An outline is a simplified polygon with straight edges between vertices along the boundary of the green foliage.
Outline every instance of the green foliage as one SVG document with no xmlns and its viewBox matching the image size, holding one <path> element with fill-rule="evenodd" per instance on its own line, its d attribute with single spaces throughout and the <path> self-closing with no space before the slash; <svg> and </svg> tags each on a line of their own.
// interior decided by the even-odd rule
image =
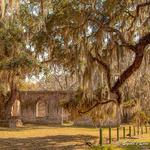
<svg viewBox="0 0 150 150">
<path fill-rule="evenodd" d="M 110 145 L 108 146 L 94 146 L 91 148 L 89 149 L 92 150 L 123 150 L 123 149 L 116 146 Z"/>
<path fill-rule="evenodd" d="M 132 122 L 139 126 L 145 125 L 148 121 L 149 118 L 148 117 L 143 111 L 139 111 L 135 113 L 132 119 Z"/>
<path fill-rule="evenodd" d="M 143 27 L 144 20 L 148 19 L 148 14 L 146 10 L 141 8 L 143 12 L 138 16 L 136 16 L 136 10 L 130 8 L 135 8 L 138 3 L 134 1 L 126 0 L 128 1 L 121 1 L 115 0 L 112 2 L 111 0 L 101 1 L 73 1 L 67 0 L 65 1 L 60 0 L 51 2 L 51 7 L 45 5 L 48 2 L 43 2 L 44 10 L 47 14 L 44 21 L 42 19 L 40 30 L 35 30 L 34 34 L 31 40 L 35 48 L 37 55 L 44 56 L 44 52 L 48 53 L 48 58 L 42 60 L 50 60 L 49 65 L 61 66 L 71 74 L 75 74 L 79 82 L 78 92 L 70 101 L 66 108 L 70 111 L 74 111 L 73 114 L 79 115 L 78 110 L 86 111 L 97 103 L 111 99 L 112 92 L 112 88 L 116 81 L 116 77 L 127 69 L 133 61 L 134 55 L 125 44 L 129 43 L 133 45 L 138 41 L 135 38 L 135 34 L 141 37 L 149 31 L 147 21 Z M 107 105 L 96 105 L 98 106 L 93 112 L 89 113 L 93 118 L 93 120 L 97 118 L 106 118 L 109 116 L 113 117 L 116 112 L 116 105 L 112 101 Z M 100 110 L 106 110 L 102 114 Z M 108 75 L 108 71 L 110 68 L 110 75 Z M 123 94 L 123 89 L 119 89 Z M 140 18 L 140 24 L 137 18 Z M 118 81 L 119 77 L 117 77 Z"/>
<path fill-rule="evenodd" d="M 14 84 L 19 87 L 19 83 L 21 79 L 25 79 L 32 71 L 32 74 L 38 74 L 40 65 L 39 61 L 36 56 L 35 58 L 35 53 L 30 50 L 32 49 L 28 49 L 29 45 L 29 38 L 30 38 L 25 28 L 25 24 L 27 25 L 28 21 L 26 21 L 22 22 L 22 18 L 17 14 L 11 18 L 11 13 L 10 16 L 6 15 L 0 22 L 0 86 L 1 88 L 0 93 L 4 95 L 11 90 L 12 84 Z M 30 25 L 32 25 L 31 19 L 30 21 Z M 26 16 L 29 15 L 26 12 Z M 21 7 L 21 9 L 25 8 Z M 23 10 L 19 10 L 22 11 L 24 11 Z"/>
<path fill-rule="evenodd" d="M 19 2 L 16 0 L 10 2 L 15 2 L 19 3 L 19 9 L 16 9 L 14 3 L 8 3 L 8 8 L 5 7 L 4 0 L 1 6 L 2 14 L 3 18 L 0 27 L 0 70 L 6 74 L 13 74 L 12 80 L 15 78 L 25 78 L 25 76 L 34 75 L 38 75 L 53 66 L 62 67 L 71 76 L 76 76 L 79 84 L 77 94 L 72 97 L 69 104 L 66 107 L 75 114 L 79 116 L 78 110 L 86 111 L 92 107 L 95 109 L 90 114 L 95 121 L 98 118 L 105 119 L 116 114 L 117 104 L 121 105 L 122 99 L 135 96 L 138 97 L 138 93 L 132 87 L 132 93 L 137 93 L 122 97 L 122 93 L 127 93 L 127 90 L 123 87 L 123 83 L 138 69 L 141 64 L 142 60 L 137 61 L 133 63 L 134 56 L 143 56 L 145 53 L 141 50 L 138 55 L 135 50 L 141 43 L 135 45 L 142 36 L 149 35 L 149 5 L 145 4 L 146 0 L 139 1 L 123 0 L 105 0 L 101 1 L 97 0 L 93 1 L 89 0 L 86 1 L 82 0 L 77 1 L 71 0 L 39 1 L 30 0 L 28 1 Z M 145 66 L 149 66 L 149 54 L 147 49 L 145 60 Z M 146 72 L 145 67 L 142 67 L 141 72 Z M 140 7 L 139 3 L 144 3 L 144 6 Z M 149 49 L 145 46 L 139 48 Z M 130 84 L 133 82 L 129 80 Z M 117 82 L 119 85 L 115 86 Z"/>
</svg>

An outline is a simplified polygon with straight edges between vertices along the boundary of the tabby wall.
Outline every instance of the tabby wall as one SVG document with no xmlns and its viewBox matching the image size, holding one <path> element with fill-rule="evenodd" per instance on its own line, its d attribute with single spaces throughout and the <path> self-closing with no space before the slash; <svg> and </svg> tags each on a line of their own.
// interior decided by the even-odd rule
<svg viewBox="0 0 150 150">
<path fill-rule="evenodd" d="M 21 91 L 20 94 L 19 99 L 16 101 L 12 109 L 12 116 L 19 116 L 22 120 L 23 122 L 34 123 L 61 123 L 62 117 L 62 107 L 60 106 L 60 102 L 65 99 L 68 99 L 71 94 L 71 92 L 57 91 Z M 67 120 L 68 114 L 63 112 L 63 118 Z M 18 106 L 17 102 L 18 100 L 20 104 L 20 108 L 18 108 Z"/>
<path fill-rule="evenodd" d="M 18 100 L 16 100 L 12 109 L 12 116 L 18 116 L 23 122 L 24 123 L 36 123 L 40 124 L 47 123 L 57 123 L 61 124 L 62 120 L 69 120 L 69 113 L 65 112 L 64 111 L 60 104 L 62 102 L 60 101 L 68 100 L 74 94 L 73 92 L 59 91 L 21 91 L 19 95 Z M 93 124 L 91 119 L 90 118 L 86 116 L 81 116 L 83 117 L 79 118 L 76 120 L 74 122 L 75 125 L 84 125 L 103 126 L 115 126 L 118 122 L 118 118 L 116 118 L 112 120 L 108 120 L 105 122 L 98 122 L 94 124 Z"/>
</svg>

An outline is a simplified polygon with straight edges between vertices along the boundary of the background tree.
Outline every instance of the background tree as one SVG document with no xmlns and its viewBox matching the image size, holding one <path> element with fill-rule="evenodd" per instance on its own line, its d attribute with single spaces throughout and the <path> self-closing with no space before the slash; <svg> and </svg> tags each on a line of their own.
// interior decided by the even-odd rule
<svg viewBox="0 0 150 150">
<path fill-rule="evenodd" d="M 13 17 L 13 13 L 9 13 L 11 9 L 14 9 L 8 7 L 6 11 L 5 17 L 1 19 L 0 26 L 0 81 L 0 119 L 5 120 L 9 120 L 11 117 L 11 112 L 12 106 L 14 102 L 18 97 L 18 93 L 20 81 L 25 79 L 27 75 L 29 75 L 32 71 L 32 74 L 36 73 L 39 66 L 38 62 L 35 58 L 35 54 L 33 53 L 29 47 L 28 41 L 30 37 L 27 32 L 27 28 L 26 28 L 29 23 L 32 24 L 32 28 L 35 25 L 28 19 L 33 17 L 31 14 L 29 17 L 29 12 L 30 12 L 24 4 L 23 5 L 20 9 L 20 13 L 18 16 L 16 13 Z M 24 20 L 26 19 L 20 17 L 24 14 L 27 16 L 23 15 L 28 20 Z"/>
</svg>

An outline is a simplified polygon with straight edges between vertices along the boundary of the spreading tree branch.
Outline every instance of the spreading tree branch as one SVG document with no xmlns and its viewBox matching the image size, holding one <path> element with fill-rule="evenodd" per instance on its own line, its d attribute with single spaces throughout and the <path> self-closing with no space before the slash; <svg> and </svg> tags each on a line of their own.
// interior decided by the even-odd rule
<svg viewBox="0 0 150 150">
<path fill-rule="evenodd" d="M 104 101 L 100 101 L 96 100 L 96 103 L 91 107 L 87 110 L 83 111 L 77 111 L 81 114 L 84 114 L 89 112 L 96 107 L 100 105 L 111 103 L 116 103 L 116 100 L 110 99 L 108 99 Z"/>
<path fill-rule="evenodd" d="M 150 44 L 150 33 L 147 34 L 141 38 L 140 38 L 139 42 L 135 45 L 135 49 L 137 49 L 133 52 L 135 52 L 135 58 L 133 63 L 122 73 L 114 85 L 111 90 L 111 92 L 114 92 L 120 88 L 123 84 L 134 72 L 138 70 L 141 65 L 143 59 L 145 47 L 149 44 Z"/>
<path fill-rule="evenodd" d="M 133 27 L 134 23 L 139 15 L 140 8 L 142 7 L 149 6 L 150 4 L 150 2 L 147 2 L 139 4 L 136 6 L 136 15 L 131 18 L 133 18 L 132 22 L 130 26 L 127 30 L 127 31 L 131 31 L 129 30 Z M 131 16 L 131 15 L 130 14 L 130 16 Z"/>
<path fill-rule="evenodd" d="M 144 36 L 140 38 L 139 42 L 135 45 L 133 50 L 135 54 L 135 58 L 133 63 L 122 73 L 115 83 L 114 86 L 111 87 L 110 80 L 110 70 L 108 65 L 101 60 L 103 59 L 100 59 L 100 55 L 98 58 L 94 57 L 93 56 L 93 60 L 97 61 L 98 63 L 102 65 L 106 72 L 107 76 L 108 83 L 110 88 L 110 92 L 114 93 L 118 96 L 117 99 L 118 104 L 122 103 L 121 102 L 121 94 L 119 90 L 120 88 L 125 82 L 134 72 L 138 70 L 141 65 L 143 59 L 144 53 L 144 51 L 147 45 L 150 44 L 150 33 L 149 33 Z M 78 112 L 83 114 L 88 112 L 95 108 L 96 107 L 100 105 L 105 104 L 112 102 L 116 103 L 116 100 L 108 100 L 106 101 L 98 101 L 91 107 L 87 110 L 82 112 L 83 111 L 78 111 Z"/>
<path fill-rule="evenodd" d="M 148 2 L 142 3 L 137 5 L 136 10 L 136 16 L 139 16 L 139 11 L 141 7 L 150 6 L 150 1 Z"/>
<path fill-rule="evenodd" d="M 104 27 L 105 31 L 109 32 L 113 32 L 117 34 L 118 35 L 120 40 L 121 40 L 122 44 L 120 45 L 123 46 L 127 48 L 128 48 L 134 52 L 136 51 L 136 47 L 133 45 L 127 42 L 124 37 L 122 33 L 118 30 L 114 28 L 110 27 Z"/>
</svg>

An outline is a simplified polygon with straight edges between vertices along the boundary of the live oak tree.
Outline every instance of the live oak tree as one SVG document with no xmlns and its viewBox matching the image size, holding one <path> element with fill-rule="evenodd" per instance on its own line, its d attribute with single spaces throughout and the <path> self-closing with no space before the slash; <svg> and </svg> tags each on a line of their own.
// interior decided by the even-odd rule
<svg viewBox="0 0 150 150">
<path fill-rule="evenodd" d="M 29 20 L 30 19 L 25 16 L 29 16 L 26 11 L 25 12 L 26 8 L 24 5 L 24 7 L 20 9 L 19 15 L 17 15 L 13 16 L 13 13 L 7 14 L 11 9 L 7 7 L 7 12 L 0 21 L 0 119 L 3 120 L 9 120 L 11 117 L 11 112 L 13 103 L 14 104 L 15 100 L 19 98 L 19 93 L 18 93 L 21 80 L 24 80 L 28 74 L 29 75 L 32 71 L 32 74 L 36 74 L 36 72 L 38 72 L 39 65 L 35 58 L 35 54 L 31 52 L 31 51 L 28 44 L 29 37 L 26 30 L 26 26 L 30 23 Z M 22 13 L 28 20 L 25 20 L 25 18 L 21 17 Z M 24 19 L 24 20 L 23 22 L 22 19 Z M 29 17 L 32 18 L 32 16 Z"/>
<path fill-rule="evenodd" d="M 30 67 L 35 65 L 33 57 L 29 53 L 29 52 L 25 50 L 22 32 L 17 23 L 5 22 L 4 21 L 1 25 L 0 30 L 0 78 L 0 119 L 10 119 L 11 115 L 11 109 L 13 104 L 15 100 L 19 98 L 18 95 L 18 88 L 20 80 L 25 78 L 25 75 L 31 71 L 32 70 L 34 70 Z"/>
<path fill-rule="evenodd" d="M 35 58 L 40 57 L 40 63 L 44 66 L 56 65 L 64 68 L 70 75 L 74 74 L 78 78 L 79 86 L 77 92 L 77 94 L 73 95 L 69 102 L 66 103 L 65 107 L 75 116 L 80 114 L 89 113 L 96 118 L 104 118 L 112 114 L 116 107 L 120 108 L 124 101 L 123 93 L 125 84 L 139 69 L 144 59 L 145 59 L 145 66 L 148 67 L 150 55 L 149 51 L 150 37 L 150 2 L 146 0 L 69 0 L 65 0 L 45 1 L 41 0 L 37 1 L 24 1 L 23 2 L 29 6 L 29 13 L 32 17 L 31 12 L 36 19 L 33 21 L 28 18 L 32 23 L 30 23 L 26 26 L 26 30 L 30 38 L 29 45 L 34 48 Z M 2 17 L 5 13 L 5 9 L 2 6 Z M 10 3 L 13 8 L 15 6 Z M 37 25 L 36 30 L 34 25 Z"/>
<path fill-rule="evenodd" d="M 149 56 L 150 30 L 149 26 L 150 10 L 150 2 L 145 0 L 134 1 L 128 0 L 115 0 L 113 1 L 109 0 L 99 1 L 95 0 L 63 1 L 57 0 L 59 1 L 51 1 L 52 8 L 47 8 L 43 1 L 42 9 L 48 12 L 45 18 L 44 27 L 39 31 L 35 37 L 36 49 L 44 49 L 46 46 L 49 57 L 45 61 L 59 65 L 62 65 L 69 72 L 76 74 L 80 84 L 77 94 L 65 105 L 71 113 L 76 115 L 90 112 L 96 118 L 112 114 L 114 107 L 123 105 L 122 91 L 124 84 L 140 67 L 145 56 L 147 67 L 149 63 Z M 44 48 L 40 46 L 45 45 Z"/>
</svg>

